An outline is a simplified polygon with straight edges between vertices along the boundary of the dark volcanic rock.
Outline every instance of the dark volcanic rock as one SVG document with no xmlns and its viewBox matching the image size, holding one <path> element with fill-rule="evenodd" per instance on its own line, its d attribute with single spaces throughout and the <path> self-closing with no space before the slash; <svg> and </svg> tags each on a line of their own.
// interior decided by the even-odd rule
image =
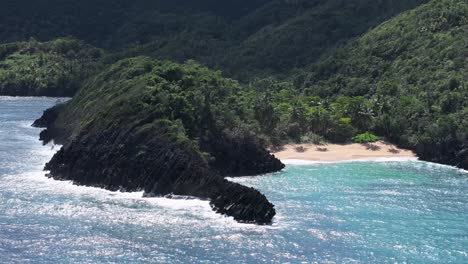
<svg viewBox="0 0 468 264">
<path fill-rule="evenodd" d="M 419 144 L 415 150 L 419 158 L 420 159 L 425 161 L 455 166 L 463 169 L 468 170 L 468 143 L 462 144 L 455 140 L 451 140 L 443 144 L 435 144 L 431 142 L 424 144 Z"/>
<path fill-rule="evenodd" d="M 62 103 L 64 104 L 59 104 L 55 106 L 44 111 L 43 115 L 32 124 L 33 127 L 42 128 L 47 128 L 40 133 L 40 140 L 46 144 L 53 140 L 58 143 L 64 141 L 67 136 L 62 129 L 57 128 L 54 124 L 59 115 L 61 109 L 65 108 L 66 103 Z"/>
<path fill-rule="evenodd" d="M 231 216 L 238 221 L 242 222 L 262 224 L 270 223 L 275 213 L 274 206 L 257 190 L 228 181 L 218 174 L 214 173 L 206 162 L 195 150 L 168 140 L 163 137 L 155 138 L 153 133 L 137 133 L 133 127 L 123 129 L 103 131 L 98 133 L 84 132 L 63 146 L 61 150 L 46 165 L 45 169 L 50 171 L 49 177 L 59 180 L 72 180 L 75 184 L 98 187 L 116 191 L 137 191 L 144 190 L 146 197 L 161 196 L 170 194 L 192 196 L 210 200 L 213 207 L 217 212 Z M 54 116 L 53 111 L 48 111 L 37 125 Z"/>
<path fill-rule="evenodd" d="M 72 100 L 46 111 L 43 116 L 33 125 L 47 128 L 40 136 L 46 142 L 53 140 L 63 146 L 44 168 L 50 171 L 50 177 L 59 180 L 71 180 L 76 184 L 99 187 L 116 191 L 143 191 L 147 197 L 174 195 L 191 196 L 210 200 L 215 211 L 234 217 L 237 221 L 263 224 L 271 222 L 275 212 L 274 207 L 259 191 L 225 180 L 224 175 L 255 175 L 277 171 L 283 168 L 283 164 L 267 152 L 252 136 L 245 132 L 232 132 L 238 130 L 244 117 L 236 115 L 232 102 L 240 88 L 236 82 L 223 78 L 220 74 L 193 63 L 183 65 L 157 61 L 143 56 L 119 61 L 85 83 Z"/>
<path fill-rule="evenodd" d="M 457 166 L 466 170 L 468 170 L 468 145 L 466 145 L 462 147 L 462 150 L 457 153 L 457 158 L 458 162 Z"/>
<path fill-rule="evenodd" d="M 240 132 L 235 133 L 230 131 L 224 131 L 204 144 L 205 150 L 215 158 L 209 164 L 222 175 L 233 176 L 249 176 L 281 171 L 285 166 L 262 146 L 261 146 L 256 138 L 252 135 Z"/>
<path fill-rule="evenodd" d="M 276 213 L 273 205 L 267 201 L 266 197 L 254 189 L 243 186 L 240 189 L 238 184 L 229 182 L 228 184 L 224 185 L 223 193 L 211 199 L 211 203 L 217 212 L 224 214 L 233 216 L 237 221 L 249 223 L 265 224 L 269 223 Z"/>
</svg>

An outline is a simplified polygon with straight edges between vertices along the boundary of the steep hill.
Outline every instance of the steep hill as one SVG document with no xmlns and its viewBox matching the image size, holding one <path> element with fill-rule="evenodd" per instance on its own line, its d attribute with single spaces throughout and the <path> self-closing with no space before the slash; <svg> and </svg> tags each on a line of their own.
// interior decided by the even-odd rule
<svg viewBox="0 0 468 264">
<path fill-rule="evenodd" d="M 280 170 L 285 166 L 261 146 L 255 137 L 242 127 L 244 117 L 235 106 L 236 94 L 241 92 L 240 86 L 234 81 L 222 78 L 219 73 L 211 71 L 193 62 L 183 65 L 167 62 L 155 61 L 149 58 L 141 57 L 119 61 L 90 80 L 71 101 L 47 111 L 34 125 L 47 128 L 40 137 L 47 142 L 52 139 L 64 145 L 46 166 L 54 179 L 71 180 L 78 184 L 101 187 L 112 190 L 135 191 L 143 190 L 146 196 L 165 195 L 186 195 L 209 199 L 215 210 L 233 217 L 239 221 L 263 224 L 271 222 L 275 212 L 272 204 L 258 191 L 225 180 L 223 176 L 256 175 Z"/>
<path fill-rule="evenodd" d="M 428 1 L 426 0 L 396 1 L 388 0 L 325 0 L 315 1 L 274 1 L 241 19 L 237 27 L 237 32 L 252 32 L 242 39 L 239 45 L 233 46 L 231 51 L 224 59 L 223 64 L 225 69 L 232 75 L 242 79 L 249 79 L 253 71 L 255 76 L 262 76 L 288 74 L 295 68 L 301 68 L 315 61 L 322 55 L 356 37 L 401 12 L 415 7 Z"/>
<path fill-rule="evenodd" d="M 429 0 L 407 0 L 403 1 L 387 0 L 372 1 L 368 0 L 257 0 L 253 1 L 235 0 L 220 1 L 208 0 L 195 1 L 189 0 L 166 1 L 138 0 L 133 1 L 115 0 L 76 1 L 68 0 L 8 0 L 0 12 L 0 43 L 27 40 L 32 37 L 45 41 L 64 36 L 72 36 L 98 47 L 113 51 L 120 51 L 119 59 L 142 55 L 183 62 L 191 58 L 213 68 L 223 70 L 227 76 L 246 81 L 259 76 L 263 77 L 273 75 L 285 78 L 292 69 L 302 67 L 314 61 L 320 56 L 395 15 L 405 10 L 411 9 Z"/>
<path fill-rule="evenodd" d="M 333 98 L 338 95 L 355 96 L 363 96 L 372 101 L 374 106 L 373 120 L 373 130 L 406 147 L 414 148 L 422 158 L 433 161 L 468 167 L 468 36 L 468 2 L 464 0 L 434 0 L 384 23 L 344 48 L 338 50 L 310 68 L 307 73 L 299 77 L 296 82 L 304 94 Z"/>
</svg>

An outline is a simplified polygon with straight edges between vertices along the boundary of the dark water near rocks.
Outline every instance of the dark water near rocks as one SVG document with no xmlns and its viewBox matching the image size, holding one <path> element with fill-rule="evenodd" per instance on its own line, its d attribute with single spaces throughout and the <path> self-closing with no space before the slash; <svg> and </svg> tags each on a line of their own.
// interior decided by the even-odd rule
<svg viewBox="0 0 468 264">
<path fill-rule="evenodd" d="M 40 130 L 29 126 L 44 110 L 55 103 L 57 99 L 0 97 L 0 263 L 253 263 L 468 263 L 468 173 L 451 168 L 423 162 L 361 162 L 288 166 L 284 172 L 262 177 L 235 179 L 241 183 L 258 188 L 275 204 L 278 214 L 272 226 L 243 225 L 212 212 L 207 202 L 196 200 L 142 199 L 140 193 L 114 193 L 99 189 L 74 186 L 67 182 L 58 182 L 45 178 L 42 168 L 56 150 L 52 145 L 42 146 L 38 139 Z"/>
</svg>

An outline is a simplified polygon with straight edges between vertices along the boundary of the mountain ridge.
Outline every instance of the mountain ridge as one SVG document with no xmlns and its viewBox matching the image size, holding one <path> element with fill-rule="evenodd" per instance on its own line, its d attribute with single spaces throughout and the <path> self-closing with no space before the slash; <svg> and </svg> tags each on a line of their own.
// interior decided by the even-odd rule
<svg viewBox="0 0 468 264">
<path fill-rule="evenodd" d="M 268 1 L 264 0 L 248 1 L 234 0 L 219 2 L 208 0 L 199 1 L 195 4 L 190 0 L 166 1 L 137 0 L 132 2 L 103 0 L 89 2 L 85 1 L 52 1 L 36 0 L 33 5 L 25 5 L 26 0 L 9 1 L 10 8 L 4 9 L 4 13 L 0 18 L 0 42 L 23 41 L 33 37 L 41 41 L 48 41 L 55 38 L 69 36 L 85 41 L 92 45 L 112 51 L 123 51 L 119 59 L 143 55 L 161 59 L 168 59 L 182 63 L 189 59 L 194 59 L 212 68 L 224 71 L 226 76 L 248 82 L 257 76 L 264 77 L 273 75 L 284 78 L 288 75 L 291 69 L 302 67 L 316 60 L 322 54 L 356 37 L 389 18 L 405 10 L 411 9 L 429 0 L 413 0 L 405 1 L 381 0 L 377 1 L 363 0 L 346 1 L 342 0 L 287 1 L 283 0 Z M 125 54 L 127 49 L 131 49 L 131 54 Z"/>
</svg>

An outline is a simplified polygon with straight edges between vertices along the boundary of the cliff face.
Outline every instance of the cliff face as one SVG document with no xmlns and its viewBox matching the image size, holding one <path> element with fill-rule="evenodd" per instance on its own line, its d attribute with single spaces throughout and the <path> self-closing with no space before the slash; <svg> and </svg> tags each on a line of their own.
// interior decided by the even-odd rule
<svg viewBox="0 0 468 264">
<path fill-rule="evenodd" d="M 50 171 L 50 177 L 59 180 L 72 180 L 75 184 L 99 187 L 116 191 L 137 191 L 144 190 L 146 196 L 160 196 L 169 194 L 193 196 L 205 199 L 210 199 L 212 205 L 215 210 L 233 217 L 238 221 L 262 224 L 270 222 L 275 213 L 274 206 L 258 191 L 226 180 L 211 170 L 206 162 L 193 150 L 185 148 L 177 143 L 171 142 L 164 138 L 153 137 L 153 133 L 135 134 L 135 129 L 127 128 L 119 130 L 104 131 L 96 134 L 80 136 L 63 147 L 44 168 Z M 262 163 L 261 159 L 256 161 Z"/>
<path fill-rule="evenodd" d="M 466 170 L 468 170 L 468 145 L 465 145 L 462 151 L 459 152 L 458 155 L 460 162 L 459 168 L 460 167 Z"/>
<path fill-rule="evenodd" d="M 220 133 L 201 144 L 202 150 L 210 154 L 214 158 L 209 161 L 209 166 L 222 175 L 227 176 L 249 176 L 263 174 L 282 169 L 284 165 L 262 146 L 259 143 L 254 135 L 240 131 L 225 131 Z"/>
<path fill-rule="evenodd" d="M 45 142 L 55 140 L 64 146 L 44 168 L 50 171 L 50 177 L 59 180 L 72 180 L 75 184 L 99 187 L 111 190 L 132 191 L 144 190 L 145 196 L 159 196 L 172 194 L 192 196 L 210 200 L 215 211 L 234 217 L 237 221 L 261 224 L 270 223 L 275 213 L 274 206 L 257 190 L 224 180 L 223 175 L 253 175 L 281 170 L 285 166 L 261 146 L 254 137 L 245 132 L 235 133 L 230 121 L 226 121 L 226 111 L 217 110 L 236 85 L 197 65 L 181 65 L 160 63 L 141 58 L 123 62 L 104 72 L 82 89 L 78 95 L 66 104 L 47 110 L 41 119 L 35 121 L 35 126 L 48 128 L 40 135 Z M 212 101 L 204 98 L 198 109 L 180 97 L 188 92 L 193 98 L 200 88 L 199 81 L 204 84 L 211 83 L 216 84 L 210 89 Z M 215 123 L 206 124 L 204 118 L 195 116 L 199 109 Z M 170 96 L 177 98 L 177 107 L 170 104 Z M 153 100 L 160 100 L 164 95 L 167 101 L 147 104 Z M 187 109 L 192 110 L 177 118 L 173 118 Z"/>
</svg>

